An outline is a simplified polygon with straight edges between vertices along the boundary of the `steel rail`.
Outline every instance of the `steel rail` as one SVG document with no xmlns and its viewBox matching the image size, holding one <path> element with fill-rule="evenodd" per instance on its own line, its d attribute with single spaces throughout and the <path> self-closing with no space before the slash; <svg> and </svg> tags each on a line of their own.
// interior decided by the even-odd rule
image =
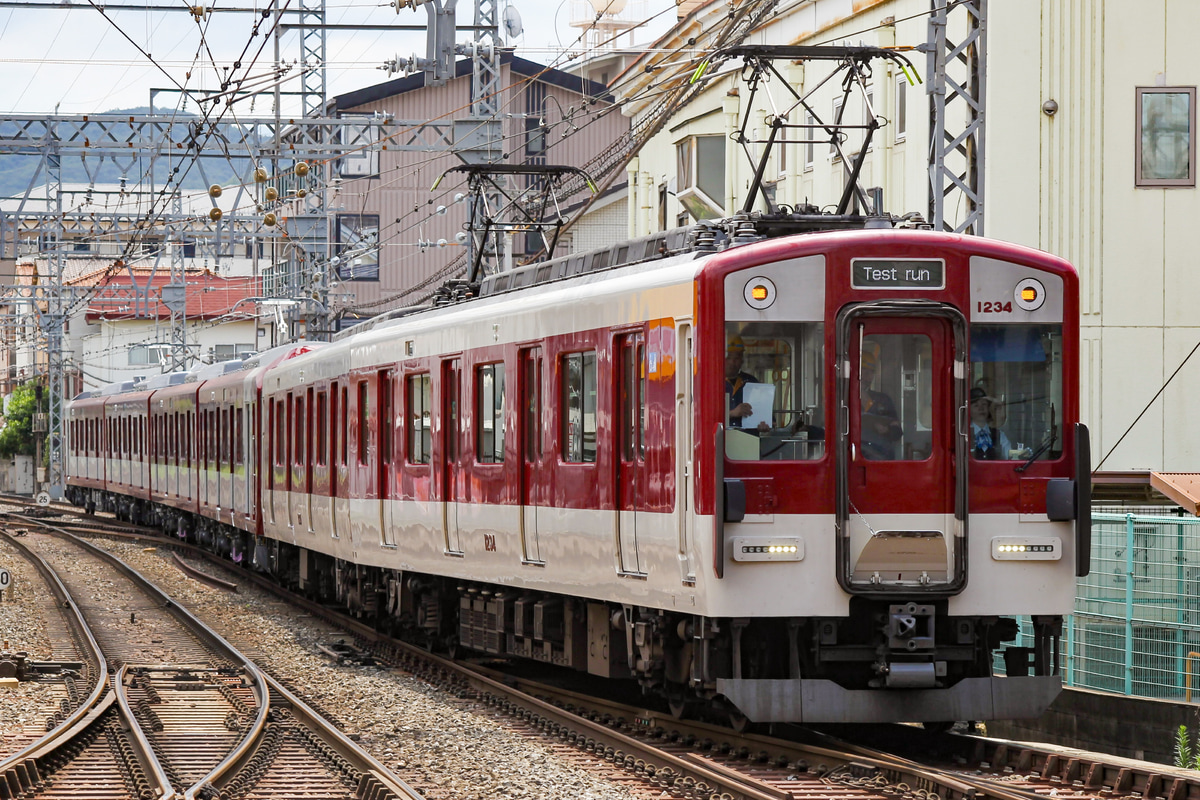
<svg viewBox="0 0 1200 800">
<path fill-rule="evenodd" d="M 178 795 L 131 707 L 124 685 L 124 681 L 129 669 L 129 664 L 124 664 L 112 682 L 122 716 L 141 750 L 146 763 L 157 786 L 158 796 L 157 800 L 174 800 Z"/>
<path fill-rule="evenodd" d="M 344 735 L 341 731 L 270 675 L 263 674 L 270 689 L 280 695 L 291 707 L 292 715 L 309 728 L 319 731 L 335 748 L 340 756 L 350 762 L 363 776 L 357 797 L 377 797 L 364 782 L 369 783 L 373 780 L 384 787 L 398 797 L 422 800 L 422 795 L 398 777 L 368 752 Z"/>
<path fill-rule="evenodd" d="M 107 661 L 80 609 L 53 569 L 43 558 L 8 533 L 0 531 L 1 536 L 20 551 L 38 570 L 63 610 L 69 609 L 76 628 L 90 652 L 83 655 L 92 659 L 96 672 L 96 681 L 88 698 L 66 717 L 63 723 L 23 749 L 0 761 L 0 782 L 28 789 L 38 780 L 38 762 L 69 742 L 89 727 L 111 707 L 115 700 L 115 695 L 108 683 L 108 668 Z"/>
<path fill-rule="evenodd" d="M 205 775 L 181 793 L 184 800 L 194 800 L 209 784 L 219 788 L 223 778 L 233 773 L 251 757 L 266 727 L 270 700 L 264 677 L 255 664 L 217 633 L 193 615 L 145 577 L 116 556 L 91 543 L 55 526 L 37 519 L 21 517 L 24 521 L 39 525 L 58 536 L 69 540 L 112 566 L 128 578 L 147 594 L 161 603 L 162 607 L 199 635 L 216 652 L 238 664 L 247 677 L 258 704 L 257 715 L 239 744 Z"/>
<path fill-rule="evenodd" d="M 20 517 L 23 521 L 34 522 L 76 542 L 110 563 L 146 591 L 154 595 L 174 614 L 183 616 L 193 626 L 228 651 L 234 661 L 239 661 L 256 677 L 252 684 L 259 699 L 259 722 L 242 743 L 208 774 L 181 793 L 175 790 L 155 800 L 193 800 L 209 786 L 219 789 L 253 756 L 269 709 L 269 693 L 274 692 L 284 699 L 300 722 L 318 733 L 362 775 L 356 796 L 382 799 L 389 796 L 411 800 L 423 800 L 423 796 L 364 749 L 351 740 L 310 706 L 271 676 L 262 672 L 235 648 L 143 576 L 116 556 L 90 543 L 40 520 Z M 164 773 L 160 779 L 164 787 L 171 786 Z M 139 539 L 155 538 L 142 534 L 134 534 Z M 140 732 L 140 726 L 131 721 L 131 727 Z M 173 546 L 191 546 L 167 541 Z M 122 668 L 119 678 L 123 679 L 126 668 Z M 217 579 L 211 579 L 227 585 L 234 585 Z M 196 552 L 211 555 L 197 548 Z"/>
</svg>

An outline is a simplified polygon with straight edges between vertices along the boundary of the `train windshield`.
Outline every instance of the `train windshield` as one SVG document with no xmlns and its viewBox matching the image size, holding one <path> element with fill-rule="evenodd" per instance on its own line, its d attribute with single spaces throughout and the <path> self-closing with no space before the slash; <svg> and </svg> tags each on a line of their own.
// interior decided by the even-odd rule
<svg viewBox="0 0 1200 800">
<path fill-rule="evenodd" d="M 1062 376 L 1063 337 L 1061 325 L 1029 324 L 981 325 L 971 325 L 970 447 L 973 458 L 984 460 L 1005 460 L 1054 459 L 1062 454 L 1063 381 Z"/>
<path fill-rule="evenodd" d="M 825 439 L 822 385 L 824 338 L 822 322 L 740 322 L 727 324 L 725 365 L 726 455 L 733 460 L 816 460 L 824 455 Z"/>
</svg>

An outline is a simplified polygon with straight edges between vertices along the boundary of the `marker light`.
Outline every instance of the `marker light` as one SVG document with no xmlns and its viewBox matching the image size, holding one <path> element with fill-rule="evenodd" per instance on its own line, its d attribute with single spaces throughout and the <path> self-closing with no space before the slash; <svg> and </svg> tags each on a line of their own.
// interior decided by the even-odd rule
<svg viewBox="0 0 1200 800">
<path fill-rule="evenodd" d="M 991 553 L 993 560 L 1001 561 L 1008 560 L 1060 560 L 1062 556 L 1062 540 L 1057 537 L 996 537 L 991 540 Z"/>
<path fill-rule="evenodd" d="M 765 538 L 746 536 L 737 536 L 731 538 L 733 560 L 741 562 L 760 561 L 801 561 L 804 556 L 803 540 L 796 538 Z"/>
<path fill-rule="evenodd" d="M 744 299 L 750 307 L 759 310 L 766 309 L 774 303 L 776 296 L 776 287 L 770 279 L 761 276 L 752 278 L 744 287 Z"/>
<path fill-rule="evenodd" d="M 1020 281 L 1016 286 L 1014 292 L 1014 298 L 1017 306 L 1026 311 L 1036 311 L 1044 305 L 1046 295 L 1044 287 L 1041 282 L 1034 278 L 1027 278 Z"/>
</svg>

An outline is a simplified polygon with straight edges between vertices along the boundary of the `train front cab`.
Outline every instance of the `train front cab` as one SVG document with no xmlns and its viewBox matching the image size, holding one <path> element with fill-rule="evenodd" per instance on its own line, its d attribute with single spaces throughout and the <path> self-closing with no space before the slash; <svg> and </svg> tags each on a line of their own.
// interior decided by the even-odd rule
<svg viewBox="0 0 1200 800">
<path fill-rule="evenodd" d="M 728 665 L 693 660 L 693 686 L 708 683 L 753 721 L 925 721 L 1038 717 L 1062 688 L 1057 665 L 1062 616 L 1073 608 L 1077 560 L 1086 575 L 1089 526 L 1074 522 L 1087 502 L 1087 434 L 1077 420 L 1077 278 L 1070 265 L 1042 253 L 990 242 L 914 232 L 864 232 L 825 239 L 820 253 L 768 244 L 755 254 L 767 262 L 747 268 L 734 263 L 701 280 L 720 293 L 725 330 L 707 330 L 704 347 L 724 357 L 727 383 L 715 409 L 704 400 L 700 413 L 714 414 L 714 553 L 710 612 L 732 640 Z M 1019 617 L 1032 628 L 1032 645 L 1015 646 Z M 770 598 L 781 616 L 762 619 L 764 598 Z M 720 381 L 701 366 L 702 386 Z"/>
</svg>

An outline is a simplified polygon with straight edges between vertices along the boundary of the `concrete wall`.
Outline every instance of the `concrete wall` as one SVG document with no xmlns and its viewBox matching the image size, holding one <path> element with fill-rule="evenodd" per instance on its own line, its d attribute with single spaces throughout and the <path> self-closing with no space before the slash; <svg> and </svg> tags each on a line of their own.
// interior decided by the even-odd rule
<svg viewBox="0 0 1200 800">
<path fill-rule="evenodd" d="M 1133 698 L 1083 690 L 1068 689 L 1063 692 L 1047 712 L 1035 721 L 987 722 L 987 734 L 992 736 L 1023 741 L 1040 742 L 1172 765 L 1175 733 L 1179 725 L 1188 725 L 1194 740 L 1197 729 L 1200 706 L 1163 701 Z"/>
</svg>

